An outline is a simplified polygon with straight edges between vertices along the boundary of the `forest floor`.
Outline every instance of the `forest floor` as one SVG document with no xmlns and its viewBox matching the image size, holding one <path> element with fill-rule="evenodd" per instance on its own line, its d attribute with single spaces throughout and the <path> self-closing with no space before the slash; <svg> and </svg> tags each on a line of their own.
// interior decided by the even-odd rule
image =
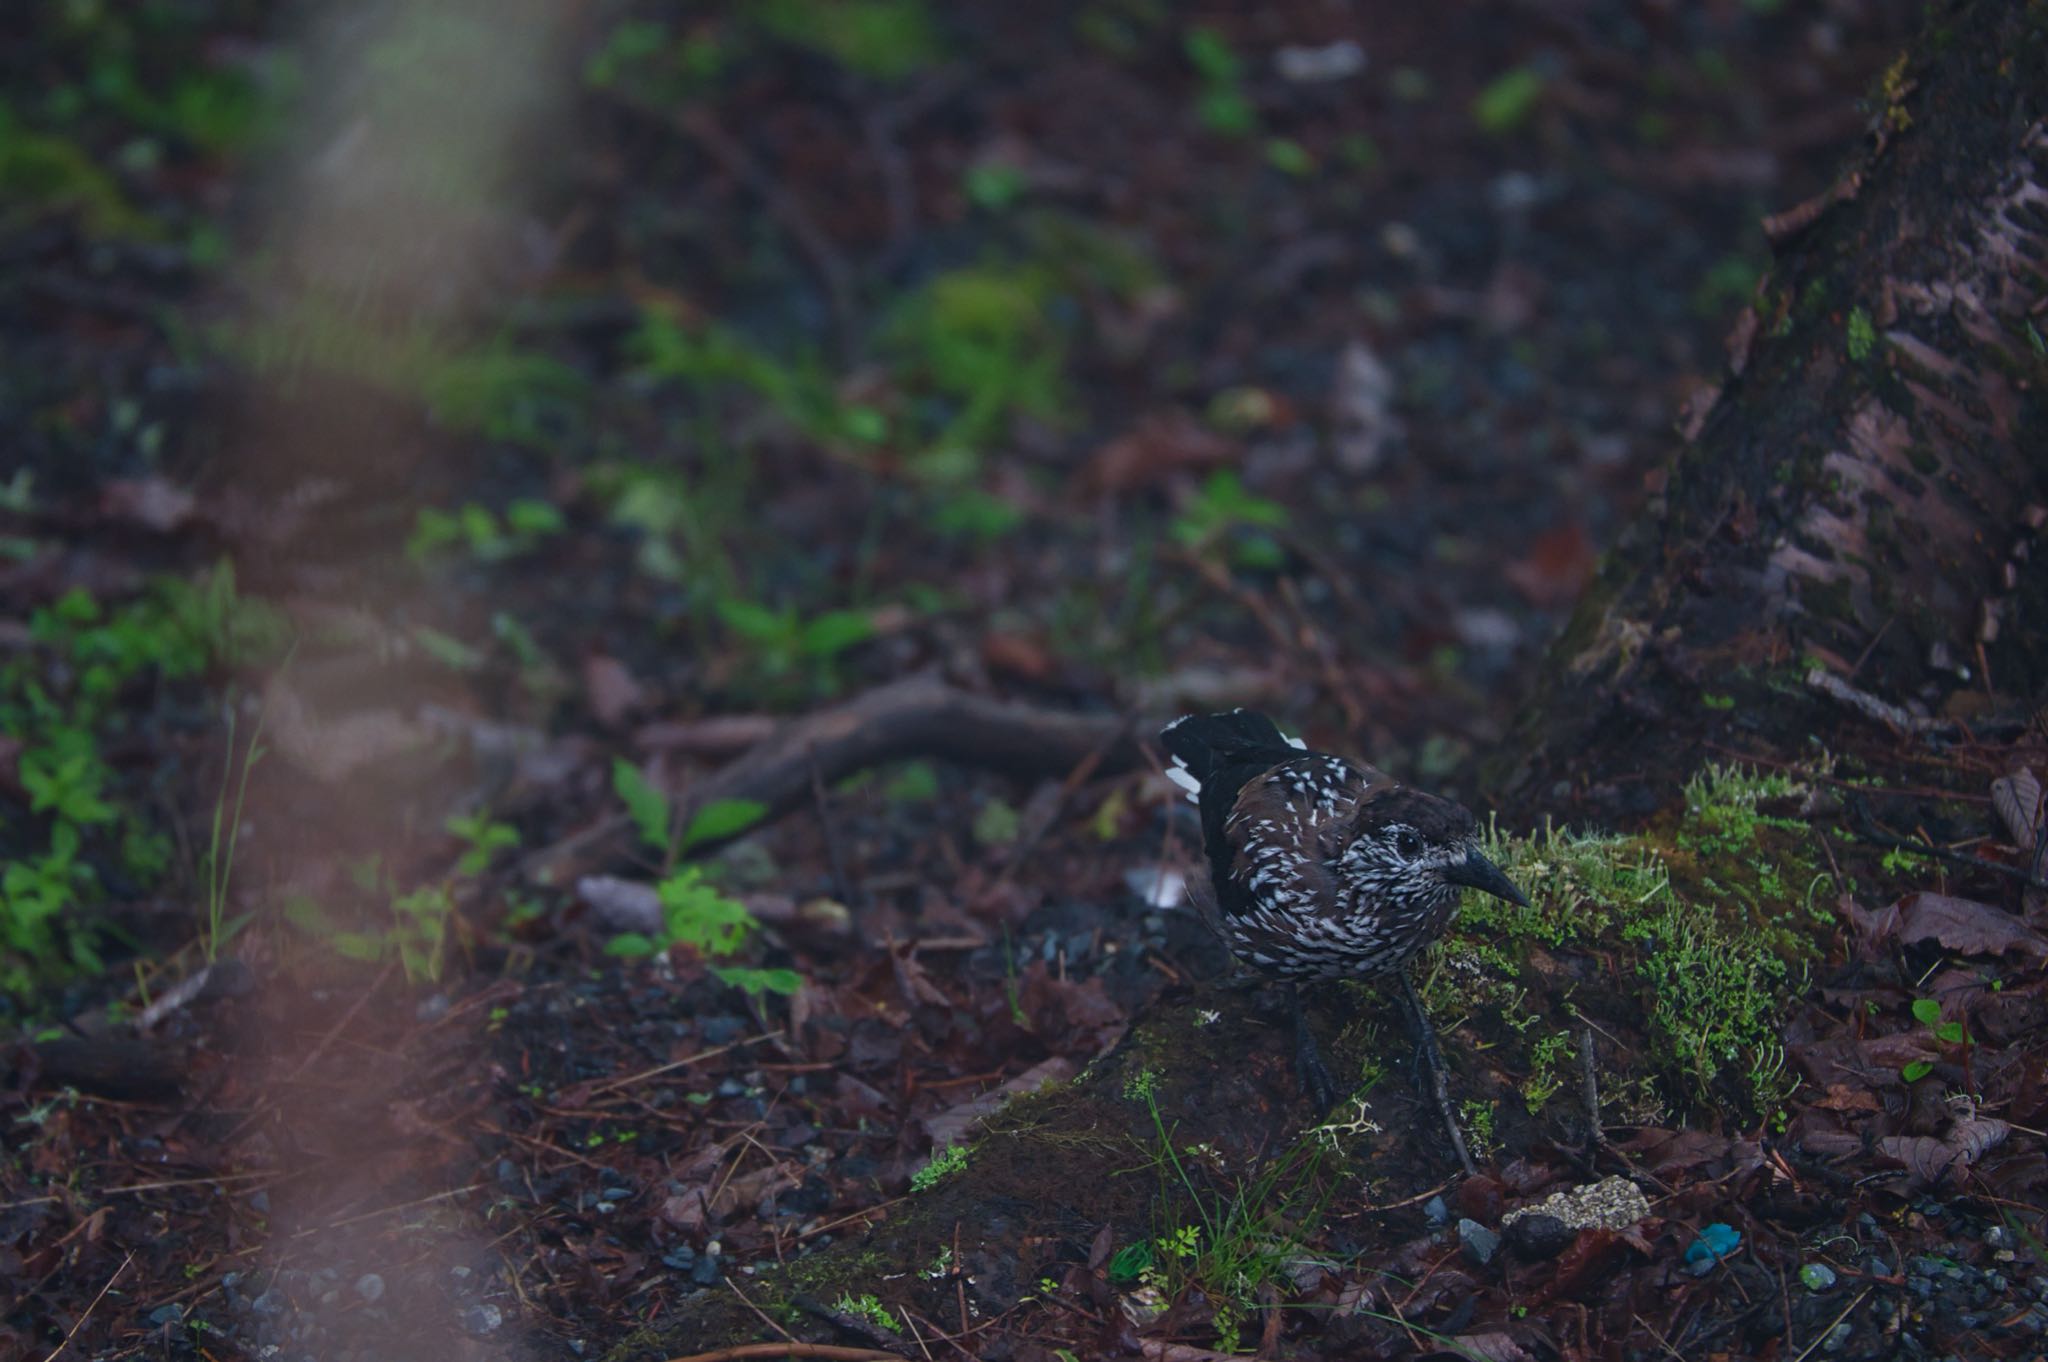
<svg viewBox="0 0 2048 1362">
<path fill-rule="evenodd" d="M 491 81 L 492 21 L 467 12 L 300 29 L 296 6 L 202 1 L 16 7 L 0 30 L 0 989 L 12 1049 L 0 1106 L 0 1357 L 551 1357 L 627 1351 L 684 1301 L 853 1237 L 940 1177 L 997 1100 L 1079 1074 L 1160 995 L 1209 985 L 1226 963 L 1181 899 L 1196 830 L 1169 784 L 1109 751 L 1183 709 L 1249 704 L 1528 833 L 1542 811 L 1491 808 L 1472 776 L 1603 548 L 1656 487 L 1683 401 L 1720 371 L 1723 336 L 1769 258 L 1759 221 L 1826 188 L 1918 14 L 1904 3 L 1373 7 L 1300 0 L 1191 12 L 1143 0 L 1035 6 L 883 0 L 589 4 L 509 69 L 556 71 L 553 99 L 483 184 L 433 161 L 527 94 Z M 1570 1080 L 1504 1072 L 1467 1116 L 1487 1125 L 1481 1177 L 1453 1185 L 1401 1041 L 1387 1041 L 1370 1156 L 1317 1161 L 1310 1197 L 1210 1171 L 1162 1182 L 1148 1218 L 1029 1248 L 1035 1279 L 970 1287 L 957 1261 L 916 1266 L 957 1285 L 957 1315 L 893 1313 L 887 1276 L 760 1329 L 814 1340 L 809 1356 L 1202 1357 L 1220 1345 L 1273 1357 L 2036 1356 L 2047 1333 L 2047 926 L 2025 769 L 2048 771 L 2040 722 L 1903 739 L 1848 714 L 1825 755 L 1755 776 L 1744 809 L 1799 845 L 1815 948 L 1771 1003 L 1787 1082 L 1761 1107 L 1607 1091 L 1596 1139 Z M 912 676 L 1102 722 L 1082 754 L 932 750 L 825 771 L 762 806 L 690 793 L 746 767 L 784 722 Z M 1502 1232 L 1503 1211 L 1620 1171 L 1646 1191 L 1645 1214 L 1547 1244 Z M 1475 1085 L 1491 1044 L 1483 1019 L 1447 1031 L 1454 1065 Z M 1173 1146 L 1166 1112 L 1158 1147 L 1105 1155 L 1150 1181 Z M 391 186 L 359 148 L 400 129 Z M 1253 1273 L 1217 1263 L 1226 1221 Z"/>
</svg>

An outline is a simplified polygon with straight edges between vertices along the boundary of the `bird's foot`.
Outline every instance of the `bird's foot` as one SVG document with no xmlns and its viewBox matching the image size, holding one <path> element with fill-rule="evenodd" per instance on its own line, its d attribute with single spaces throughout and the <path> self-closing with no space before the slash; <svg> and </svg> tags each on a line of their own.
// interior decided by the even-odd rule
<svg viewBox="0 0 2048 1362">
<path fill-rule="evenodd" d="M 1342 1094 L 1321 1056 L 1320 1051 L 1301 1004 L 1298 987 L 1290 986 L 1288 991 L 1295 1034 L 1295 1064 L 1304 1091 L 1310 1101 L 1319 1120 L 1335 1107 Z"/>
<path fill-rule="evenodd" d="M 1295 1054 L 1295 1064 L 1304 1092 L 1308 1097 L 1319 1120 L 1336 1106 L 1343 1094 L 1323 1060 L 1312 1035 L 1304 1028 L 1298 1033 Z"/>
</svg>

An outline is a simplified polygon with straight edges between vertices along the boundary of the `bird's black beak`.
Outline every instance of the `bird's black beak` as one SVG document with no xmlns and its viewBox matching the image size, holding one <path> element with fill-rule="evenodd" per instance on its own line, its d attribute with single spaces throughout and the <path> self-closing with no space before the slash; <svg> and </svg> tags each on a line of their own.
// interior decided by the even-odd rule
<svg viewBox="0 0 2048 1362">
<path fill-rule="evenodd" d="M 1503 873 L 1492 861 L 1475 851 L 1469 853 L 1462 861 L 1449 864 L 1443 872 L 1446 879 L 1456 884 L 1472 887 L 1525 908 L 1530 906 L 1528 899 Z"/>
</svg>

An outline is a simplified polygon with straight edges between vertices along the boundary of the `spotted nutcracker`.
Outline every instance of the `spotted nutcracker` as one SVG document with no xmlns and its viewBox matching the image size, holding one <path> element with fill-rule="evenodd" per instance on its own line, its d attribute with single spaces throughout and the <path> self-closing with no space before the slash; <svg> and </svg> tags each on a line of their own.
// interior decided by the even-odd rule
<svg viewBox="0 0 2048 1362">
<path fill-rule="evenodd" d="M 1166 726 L 1160 737 L 1175 760 L 1167 773 L 1198 806 L 1214 892 L 1215 922 L 1236 958 L 1258 972 L 1287 981 L 1296 1034 L 1296 1061 L 1305 1089 L 1321 1113 L 1343 1095 L 1327 1070 L 1300 1007 L 1298 983 L 1392 976 L 1397 980 L 1431 1073 L 1435 1096 L 1462 1165 L 1472 1168 L 1450 1099 L 1440 1048 L 1404 966 L 1451 923 L 1463 888 L 1473 888 L 1526 907 L 1525 895 L 1478 849 L 1478 826 L 1469 811 L 1454 802 L 1406 787 L 1375 768 L 1307 750 L 1301 740 L 1288 738 L 1265 716 L 1239 708 L 1229 713 L 1185 716 Z"/>
</svg>

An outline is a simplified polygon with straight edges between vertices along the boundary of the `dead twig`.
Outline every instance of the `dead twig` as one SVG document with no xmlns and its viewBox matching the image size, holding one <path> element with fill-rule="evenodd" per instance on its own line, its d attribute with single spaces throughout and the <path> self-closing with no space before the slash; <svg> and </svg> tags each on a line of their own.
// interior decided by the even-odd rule
<svg viewBox="0 0 2048 1362">
<path fill-rule="evenodd" d="M 694 811 L 720 800 L 748 800 L 764 805 L 770 818 L 787 813 L 809 798 L 814 774 L 828 784 L 875 765 L 913 758 L 941 758 L 1027 777 L 1064 776 L 1092 752 L 1102 749 L 1096 770 L 1104 775 L 1132 768 L 1144 757 L 1118 718 L 1077 714 L 998 700 L 966 692 L 926 673 L 878 687 L 839 705 L 790 721 L 774 736 L 690 788 L 676 803 L 685 827 Z M 631 820 L 621 812 L 553 847 L 540 849 L 521 866 L 525 878 L 546 880 L 559 861 L 593 854 L 592 848 L 627 835 Z M 712 850 L 717 843 L 707 841 L 692 848 L 696 854 Z"/>
<path fill-rule="evenodd" d="M 1872 1288 L 1865 1287 L 1827 1326 L 1818 1332 L 1816 1336 L 1797 1357 L 1793 1362 L 1804 1362 L 1814 1351 L 1833 1331 L 1847 1317 L 1870 1295 Z"/>
<path fill-rule="evenodd" d="M 63 1341 L 45 1357 L 44 1362 L 52 1362 L 69 1347 L 73 1339 L 84 1326 L 100 1302 L 108 1293 L 122 1274 L 133 1261 L 134 1254 L 131 1250 L 79 1317 L 67 1333 Z"/>
<path fill-rule="evenodd" d="M 664 1362 L 740 1362 L 744 1359 L 801 1358 L 826 1359 L 830 1362 L 897 1362 L 898 1354 L 876 1350 L 834 1345 L 790 1341 L 779 1343 L 762 1343 L 742 1345 L 670 1358 Z"/>
<path fill-rule="evenodd" d="M 862 908 L 859 888 L 849 875 L 835 824 L 830 811 L 824 782 L 813 750 L 811 754 L 811 793 L 827 854 L 836 897 L 846 907 L 857 912 Z"/>
</svg>

